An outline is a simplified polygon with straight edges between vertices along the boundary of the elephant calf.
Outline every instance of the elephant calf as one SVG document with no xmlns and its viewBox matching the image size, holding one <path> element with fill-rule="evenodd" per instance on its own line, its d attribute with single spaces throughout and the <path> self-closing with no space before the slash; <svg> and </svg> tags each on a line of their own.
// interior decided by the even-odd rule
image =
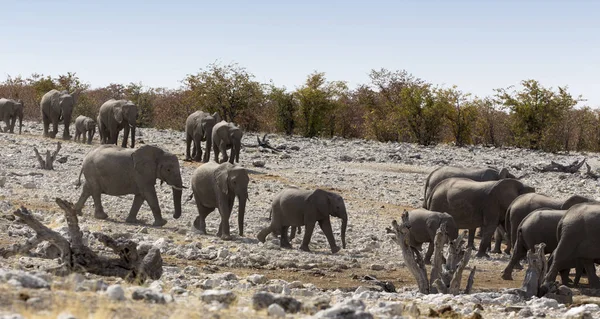
<svg viewBox="0 0 600 319">
<path fill-rule="evenodd" d="M 87 132 L 87 144 L 91 144 L 94 135 L 96 131 L 96 122 L 92 119 L 85 116 L 81 115 L 76 118 L 75 123 L 75 133 L 74 140 L 77 141 L 81 140 L 86 143 L 85 138 Z M 81 135 L 83 135 L 83 139 L 81 139 Z"/>
<path fill-rule="evenodd" d="M 437 230 L 444 223 L 446 223 L 446 229 L 449 239 L 453 240 L 458 237 L 458 229 L 452 216 L 447 213 L 436 212 L 420 208 L 410 211 L 408 215 L 409 221 L 411 226 L 409 232 L 410 246 L 414 247 L 420 250 L 423 243 L 428 242 L 429 246 L 425 258 L 425 263 L 430 263 L 434 248 L 434 241 Z"/>
<path fill-rule="evenodd" d="M 162 226 L 167 223 L 162 217 L 160 208 L 155 188 L 157 178 L 171 186 L 173 191 L 174 213 L 173 218 L 178 219 L 181 214 L 181 201 L 183 185 L 180 173 L 180 165 L 176 156 L 155 146 L 145 145 L 135 150 L 111 145 L 101 145 L 90 152 L 85 156 L 79 178 L 83 174 L 86 180 L 80 197 L 75 207 L 78 211 L 82 209 L 87 199 L 92 196 L 95 208 L 94 217 L 105 220 L 108 216 L 103 209 L 101 201 L 101 194 L 116 196 L 131 194 L 135 195 L 126 223 L 137 223 L 137 213 L 145 200 L 150 207 L 154 217 L 154 226 Z"/>
<path fill-rule="evenodd" d="M 329 243 L 332 253 L 338 252 L 341 249 L 336 245 L 330 220 L 330 216 L 334 216 L 342 219 L 341 232 L 342 248 L 346 248 L 345 236 L 347 225 L 347 212 L 343 198 L 339 195 L 322 189 L 312 190 L 304 190 L 296 188 L 286 188 L 276 195 L 271 206 L 271 224 L 260 231 L 257 237 L 261 242 L 265 242 L 266 236 L 272 233 L 281 235 L 280 246 L 284 248 L 291 248 L 288 236 L 288 228 L 291 226 L 305 226 L 304 237 L 300 249 L 304 251 L 309 251 L 309 245 L 316 222 L 318 222 Z"/>
<path fill-rule="evenodd" d="M 221 121 L 220 116 L 216 112 L 212 114 L 201 111 L 196 111 L 188 116 L 186 120 L 185 132 L 186 138 L 186 161 L 192 161 L 190 160 L 208 162 L 210 158 L 210 152 L 212 145 L 212 131 L 215 124 Z M 202 141 L 206 141 L 205 152 L 204 157 L 202 157 L 202 149 L 201 147 Z M 192 151 L 190 155 L 190 149 L 192 146 Z"/>
<path fill-rule="evenodd" d="M 219 163 L 219 153 L 221 153 L 223 157 L 222 163 L 228 161 L 233 164 L 235 162 L 239 163 L 239 156 L 241 148 L 241 140 L 243 136 L 243 131 L 233 123 L 224 121 L 220 121 L 213 126 L 212 133 L 213 148 L 214 154 L 215 162 Z M 231 148 L 230 156 L 227 155 L 227 150 Z"/>
<path fill-rule="evenodd" d="M 231 240 L 230 231 L 229 219 L 232 212 L 235 197 L 237 197 L 239 205 L 238 219 L 239 235 L 243 236 L 245 208 L 248 197 L 248 191 L 249 177 L 246 169 L 227 162 L 220 164 L 210 162 L 200 166 L 194 171 L 191 181 L 191 185 L 199 216 L 195 220 L 193 224 L 196 229 L 202 234 L 206 234 L 206 217 L 218 207 L 221 219 L 217 236 L 225 240 Z"/>
<path fill-rule="evenodd" d="M 19 135 L 22 131 L 22 124 L 24 112 L 24 105 L 22 100 L 16 100 L 10 99 L 0 98 L 0 120 L 4 120 L 6 126 L 3 131 L 0 125 L 0 132 L 7 132 L 14 133 L 14 128 L 17 117 L 19 120 Z"/>
</svg>

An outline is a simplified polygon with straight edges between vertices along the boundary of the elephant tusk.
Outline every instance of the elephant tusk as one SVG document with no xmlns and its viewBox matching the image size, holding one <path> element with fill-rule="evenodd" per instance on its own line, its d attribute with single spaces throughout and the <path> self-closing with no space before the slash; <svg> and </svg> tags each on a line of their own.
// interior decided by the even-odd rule
<svg viewBox="0 0 600 319">
<path fill-rule="evenodd" d="M 187 187 L 183 186 L 180 187 L 172 185 L 168 185 L 170 186 L 174 189 L 176 190 L 183 191 L 185 189 L 187 189 Z"/>
</svg>

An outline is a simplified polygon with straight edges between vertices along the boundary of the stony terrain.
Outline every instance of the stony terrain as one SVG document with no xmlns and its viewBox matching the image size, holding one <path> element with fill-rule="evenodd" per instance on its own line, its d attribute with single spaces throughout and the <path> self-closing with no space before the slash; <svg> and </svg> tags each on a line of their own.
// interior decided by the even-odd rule
<svg viewBox="0 0 600 319">
<path fill-rule="evenodd" d="M 163 215 L 169 222 L 162 228 L 151 227 L 152 215 L 145 203 L 139 214 L 145 225 L 124 224 L 133 196 L 114 197 L 104 196 L 103 203 L 109 219 L 102 222 L 93 218 L 93 202 L 89 198 L 80 221 L 85 237 L 94 249 L 109 254 L 89 233 L 96 232 L 128 237 L 137 242 L 152 244 L 160 248 L 166 265 L 162 279 L 134 286 L 118 278 L 103 278 L 88 274 L 57 277 L 44 272 L 44 268 L 56 265 L 56 259 L 40 259 L 34 255 L 0 259 L 0 317 L 13 318 L 58 317 L 65 318 L 146 318 L 215 317 L 249 318 L 270 316 L 338 318 L 381 318 L 427 316 L 469 317 L 474 318 L 530 316 L 589 318 L 600 316 L 598 292 L 586 288 L 575 289 L 575 305 L 566 306 L 545 298 L 524 301 L 502 291 L 506 288 L 520 287 L 524 271 L 516 271 L 514 282 L 500 280 L 500 273 L 508 261 L 508 255 L 492 254 L 490 259 L 472 259 L 470 266 L 477 265 L 473 294 L 457 296 L 418 294 L 414 280 L 404 265 L 399 247 L 385 230 L 404 208 L 419 207 L 422 202 L 424 181 L 431 170 L 438 165 L 507 167 L 540 193 L 560 197 L 578 194 L 598 199 L 598 181 L 584 178 L 583 174 L 539 173 L 533 169 L 554 160 L 565 164 L 586 157 L 592 168 L 600 167 L 599 154 L 577 154 L 561 155 L 518 149 L 475 147 L 459 148 L 447 145 L 423 147 L 417 145 L 341 139 L 311 139 L 270 135 L 269 142 L 281 152 L 256 147 L 256 134 L 246 133 L 239 163 L 251 172 L 250 196 L 245 221 L 246 237 L 235 236 L 234 240 L 226 242 L 214 237 L 220 216 L 215 212 L 208 217 L 208 235 L 197 235 L 190 226 L 197 213 L 193 199 L 184 204 L 182 218 L 174 221 L 170 187 L 157 185 Z M 26 226 L 14 221 L 12 212 L 18 205 L 25 205 L 45 224 L 62 233 L 66 232 L 64 216 L 53 200 L 57 197 L 76 202 L 82 189 L 75 186 L 83 158 L 95 145 L 63 142 L 59 157 L 66 157 L 52 171 L 40 170 L 32 148 L 55 150 L 57 141 L 41 137 L 41 124 L 27 121 L 22 135 L 0 134 L 0 247 L 24 241 L 34 233 Z M 261 245 L 254 236 L 268 223 L 268 207 L 275 194 L 289 184 L 309 188 L 321 187 L 338 192 L 345 198 L 349 219 L 346 248 L 333 256 L 320 229 L 314 232 L 310 253 L 280 249 L 276 237 Z M 159 145 L 184 159 L 184 133 L 169 130 L 139 129 L 138 143 Z M 397 293 L 383 292 L 364 278 L 368 275 L 394 284 Z M 182 162 L 183 179 L 188 183 L 193 170 L 199 163 Z M 39 256 L 56 257 L 56 251 L 46 245 L 34 251 Z M 339 221 L 333 220 L 334 230 L 339 245 Z M 232 235 L 237 233 L 236 217 L 232 217 Z M 300 239 L 293 240 L 294 249 L 298 247 Z M 192 190 L 185 190 L 185 199 Z"/>
</svg>

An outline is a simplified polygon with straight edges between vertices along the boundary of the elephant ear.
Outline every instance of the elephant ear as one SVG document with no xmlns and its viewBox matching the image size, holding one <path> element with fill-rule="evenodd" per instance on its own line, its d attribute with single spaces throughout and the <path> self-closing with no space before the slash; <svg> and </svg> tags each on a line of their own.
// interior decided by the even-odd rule
<svg viewBox="0 0 600 319">
<path fill-rule="evenodd" d="M 329 214 L 333 212 L 331 200 L 330 195 L 327 191 L 321 189 L 317 189 L 309 196 L 308 200 L 313 203 L 313 204 L 321 216 L 317 219 L 321 219 L 328 218 Z"/>
<path fill-rule="evenodd" d="M 115 120 L 120 124 L 121 123 L 122 123 L 124 117 L 123 112 L 123 106 L 119 103 L 115 103 L 115 105 L 113 108 L 113 112 Z"/>
<path fill-rule="evenodd" d="M 133 165 L 138 177 L 146 178 L 155 181 L 157 176 L 158 166 L 158 159 L 164 152 L 163 150 L 157 147 L 149 145 L 144 145 L 138 149 L 133 152 L 131 156 L 133 161 Z"/>
<path fill-rule="evenodd" d="M 229 190 L 229 166 L 232 164 L 226 163 L 222 163 L 224 164 L 220 164 L 214 172 L 214 177 L 216 182 L 216 186 L 219 191 L 224 194 L 228 194 Z"/>
</svg>

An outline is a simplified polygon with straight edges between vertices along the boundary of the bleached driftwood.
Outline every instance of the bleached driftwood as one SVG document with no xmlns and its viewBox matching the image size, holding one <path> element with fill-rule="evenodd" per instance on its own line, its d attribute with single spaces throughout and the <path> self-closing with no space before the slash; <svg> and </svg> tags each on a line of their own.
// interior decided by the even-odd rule
<svg viewBox="0 0 600 319">
<path fill-rule="evenodd" d="M 415 248 L 409 245 L 410 224 L 408 218 L 409 212 L 405 210 L 402 214 L 400 225 L 394 220 L 392 223 L 392 229 L 387 231 L 396 234 L 395 240 L 400 245 L 406 265 L 417 281 L 420 293 L 439 293 L 461 294 L 460 287 L 462 278 L 462 274 L 470 259 L 471 253 L 471 248 L 465 250 L 464 231 L 455 241 L 450 241 L 446 229 L 446 225 L 444 222 L 437 231 L 433 243 L 434 247 L 432 267 L 429 280 L 421 252 Z M 476 267 L 472 268 L 464 293 L 469 293 L 472 288 Z M 446 243 L 449 243 L 448 255 L 444 264 L 443 250 Z"/>
<path fill-rule="evenodd" d="M 57 141 L 57 150 L 52 153 L 51 154 L 49 150 L 46 151 L 46 159 L 44 160 L 36 147 L 34 147 L 34 151 L 35 153 L 41 169 L 49 170 L 53 170 L 53 163 L 56 159 L 56 157 L 61 148 L 61 143 Z"/>
<path fill-rule="evenodd" d="M 47 241 L 55 245 L 60 251 L 61 264 L 53 271 L 58 275 L 64 275 L 74 272 L 87 272 L 103 276 L 114 276 L 123 278 L 129 281 L 142 280 L 148 278 L 157 279 L 161 278 L 163 261 L 158 248 L 152 247 L 146 252 L 138 252 L 136 243 L 127 239 L 116 239 L 101 233 L 93 233 L 93 236 L 116 253 L 119 258 L 109 258 L 97 255 L 88 247 L 83 244 L 83 234 L 79 227 L 77 213 L 72 203 L 57 198 L 56 202 L 64 211 L 69 233 L 70 241 L 41 223 L 23 206 L 13 213 L 37 233 L 23 245 L 16 245 L 11 249 L 3 251 L 2 255 L 6 257 L 25 252 L 33 248 L 42 241 Z"/>
<path fill-rule="evenodd" d="M 585 163 L 587 169 L 587 173 L 586 171 L 585 175 L 588 179 L 589 178 L 596 180 L 598 180 L 600 177 L 598 174 L 592 171 L 590 165 L 587 163 Z"/>
<path fill-rule="evenodd" d="M 267 134 L 264 134 L 262 140 L 257 136 L 257 138 L 258 146 L 261 147 L 265 148 L 270 149 L 276 152 L 280 152 L 281 151 L 271 146 L 269 142 L 267 140 Z"/>
<path fill-rule="evenodd" d="M 570 174 L 577 172 L 582 167 L 586 160 L 585 157 L 582 161 L 576 160 L 572 163 L 569 165 L 562 165 L 562 164 L 551 161 L 551 163 L 547 165 L 536 169 L 540 172 L 557 172 L 572 173 Z"/>
</svg>

